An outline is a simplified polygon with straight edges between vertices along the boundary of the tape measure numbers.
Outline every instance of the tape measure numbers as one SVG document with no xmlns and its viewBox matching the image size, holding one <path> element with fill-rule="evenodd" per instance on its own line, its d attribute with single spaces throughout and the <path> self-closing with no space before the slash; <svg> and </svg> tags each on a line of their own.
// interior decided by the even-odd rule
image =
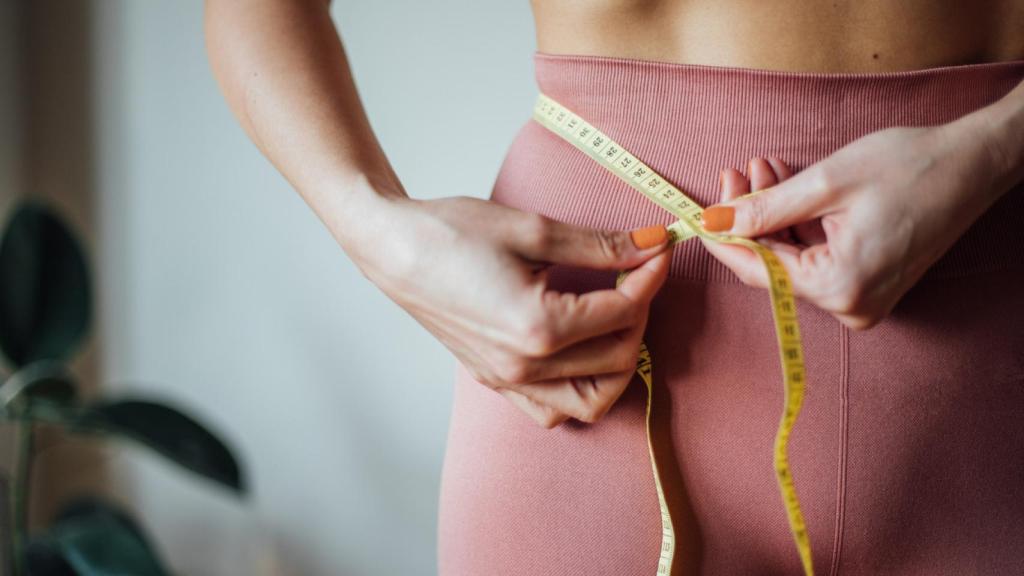
<svg viewBox="0 0 1024 576">
<path fill-rule="evenodd" d="M 668 227 L 671 246 L 697 236 L 710 241 L 744 246 L 758 254 L 764 263 L 770 279 L 770 299 L 783 372 L 784 394 L 784 408 L 774 442 L 774 468 L 790 527 L 806 576 L 813 576 L 813 569 L 809 539 L 790 471 L 788 459 L 788 440 L 800 410 L 805 392 L 805 373 L 800 332 L 796 316 L 796 305 L 788 275 L 776 256 L 767 248 L 752 240 L 731 235 L 710 233 L 704 230 L 701 221 L 703 209 L 675 186 L 606 135 L 553 99 L 541 93 L 536 101 L 533 117 L 536 121 L 587 154 L 601 165 L 678 219 Z M 676 545 L 674 528 L 663 490 L 651 436 L 651 407 L 653 399 L 652 360 L 646 345 L 642 342 L 636 371 L 647 387 L 646 434 L 662 519 L 663 535 L 657 575 L 670 575 Z M 622 271 L 617 278 L 618 286 L 629 271 Z"/>
</svg>

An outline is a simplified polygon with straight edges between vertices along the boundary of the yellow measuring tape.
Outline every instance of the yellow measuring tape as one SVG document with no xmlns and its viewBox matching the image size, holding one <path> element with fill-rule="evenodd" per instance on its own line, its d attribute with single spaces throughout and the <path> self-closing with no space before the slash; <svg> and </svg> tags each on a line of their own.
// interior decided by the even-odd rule
<svg viewBox="0 0 1024 576">
<path fill-rule="evenodd" d="M 773 252 L 755 241 L 731 235 L 711 233 L 704 230 L 702 224 L 702 208 L 667 180 L 596 128 L 550 97 L 540 93 L 535 105 L 533 117 L 539 123 L 581 150 L 646 197 L 679 219 L 667 227 L 671 246 L 697 236 L 710 241 L 745 246 L 761 257 L 770 278 L 770 297 L 784 380 L 784 408 L 774 443 L 774 468 L 791 530 L 806 576 L 813 576 L 810 544 L 788 463 L 788 440 L 801 407 L 805 391 L 805 370 L 794 296 L 787 273 Z M 647 386 L 646 433 L 662 519 L 663 535 L 657 575 L 670 575 L 675 551 L 675 532 L 663 489 L 651 439 L 652 363 L 646 344 L 642 342 L 636 371 Z M 629 273 L 624 270 L 617 278 L 617 286 Z"/>
</svg>

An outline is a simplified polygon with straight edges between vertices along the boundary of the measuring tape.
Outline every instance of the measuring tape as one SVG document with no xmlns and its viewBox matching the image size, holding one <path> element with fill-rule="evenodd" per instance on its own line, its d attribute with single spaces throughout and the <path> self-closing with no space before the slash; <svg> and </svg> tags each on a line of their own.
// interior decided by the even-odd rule
<svg viewBox="0 0 1024 576">
<path fill-rule="evenodd" d="M 695 237 L 715 242 L 744 246 L 758 254 L 766 267 L 770 280 L 770 299 L 783 372 L 784 390 L 784 408 L 774 442 L 774 468 L 790 527 L 806 576 L 813 576 L 810 542 L 788 464 L 788 440 L 801 407 L 805 391 L 805 370 L 794 296 L 787 273 L 772 251 L 753 240 L 730 235 L 706 232 L 702 225 L 702 208 L 685 194 L 609 137 L 556 101 L 542 93 L 536 101 L 533 117 L 537 122 L 572 144 L 655 203 L 679 219 L 667 227 L 670 246 Z M 670 575 L 675 549 L 675 532 L 661 482 L 651 436 L 651 409 L 653 394 L 651 355 L 645 343 L 641 343 L 636 372 L 647 387 L 646 434 L 662 521 L 662 542 L 657 575 Z M 629 272 L 625 270 L 618 275 L 616 286 L 620 284 Z"/>
</svg>

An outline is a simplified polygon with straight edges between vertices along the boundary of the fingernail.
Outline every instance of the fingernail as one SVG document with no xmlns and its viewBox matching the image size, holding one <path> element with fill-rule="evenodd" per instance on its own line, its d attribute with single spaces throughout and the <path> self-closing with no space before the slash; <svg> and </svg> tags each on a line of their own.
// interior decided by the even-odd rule
<svg viewBox="0 0 1024 576">
<path fill-rule="evenodd" d="M 705 230 L 713 232 L 720 232 L 729 230 L 733 226 L 735 211 L 732 206 L 713 205 L 705 209 L 702 215 L 703 225 Z"/>
<path fill-rule="evenodd" d="M 655 225 L 636 229 L 630 232 L 631 238 L 635 246 L 640 250 L 660 245 L 668 240 L 668 232 L 664 225 Z"/>
</svg>

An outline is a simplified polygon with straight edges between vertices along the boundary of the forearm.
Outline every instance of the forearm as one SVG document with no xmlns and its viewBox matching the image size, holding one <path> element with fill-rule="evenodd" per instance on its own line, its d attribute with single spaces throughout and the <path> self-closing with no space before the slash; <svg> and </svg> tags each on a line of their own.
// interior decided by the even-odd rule
<svg viewBox="0 0 1024 576">
<path fill-rule="evenodd" d="M 990 188 L 992 202 L 1024 179 L 1024 82 L 1020 82 L 1014 89 L 999 100 L 990 105 L 969 114 L 954 122 L 955 127 L 964 143 L 975 141 L 980 151 L 979 156 L 986 159 L 987 165 L 978 169 L 982 171 L 990 171 L 992 182 Z"/>
<path fill-rule="evenodd" d="M 405 193 L 373 133 L 358 96 L 340 38 L 330 18 L 327 0 L 207 0 L 205 14 L 207 48 L 213 71 L 234 114 L 255 144 L 305 199 L 346 250 L 363 236 L 372 235 L 373 218 L 367 211 L 389 199 L 405 197 Z"/>
</svg>

